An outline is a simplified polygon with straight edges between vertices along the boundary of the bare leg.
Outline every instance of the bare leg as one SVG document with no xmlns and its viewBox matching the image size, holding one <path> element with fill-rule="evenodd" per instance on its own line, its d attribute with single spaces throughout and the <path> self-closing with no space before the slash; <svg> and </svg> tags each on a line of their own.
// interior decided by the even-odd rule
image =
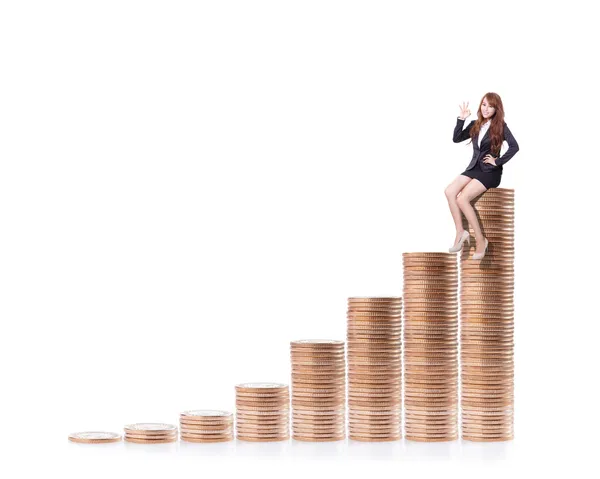
<svg viewBox="0 0 600 479">
<path fill-rule="evenodd" d="M 463 226 L 461 210 L 457 202 L 457 197 L 461 191 L 472 179 L 466 176 L 458 175 L 453 181 L 445 190 L 445 193 L 456 228 L 456 237 L 454 243 L 455 246 L 460 239 L 464 229 Z"/>
<path fill-rule="evenodd" d="M 485 245 L 483 235 L 475 212 L 471 204 L 472 200 L 486 191 L 487 188 L 478 180 L 474 179 L 463 188 L 457 202 L 461 210 L 472 228 L 473 228 L 477 244 L 475 252 L 478 253 L 483 253 Z"/>
</svg>

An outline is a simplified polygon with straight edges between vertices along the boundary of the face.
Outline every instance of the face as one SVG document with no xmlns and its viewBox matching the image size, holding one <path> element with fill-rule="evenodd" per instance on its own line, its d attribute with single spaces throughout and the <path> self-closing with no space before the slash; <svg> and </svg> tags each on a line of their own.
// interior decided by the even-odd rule
<svg viewBox="0 0 600 479">
<path fill-rule="evenodd" d="M 481 107 L 481 112 L 484 119 L 488 119 L 492 117 L 493 116 L 495 112 L 495 108 L 489 105 L 489 104 L 486 98 L 484 98 Z"/>
</svg>

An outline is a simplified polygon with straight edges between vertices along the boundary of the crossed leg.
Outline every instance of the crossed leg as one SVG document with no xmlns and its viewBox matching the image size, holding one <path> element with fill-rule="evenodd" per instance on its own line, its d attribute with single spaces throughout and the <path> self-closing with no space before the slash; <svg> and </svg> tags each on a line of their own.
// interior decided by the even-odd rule
<svg viewBox="0 0 600 479">
<path fill-rule="evenodd" d="M 471 204 L 472 200 L 486 191 L 487 188 L 477 179 L 473 179 L 466 184 L 457 200 L 457 204 L 467 220 L 470 226 L 473 228 L 476 241 L 477 242 L 475 253 L 483 253 L 485 245 L 484 238 L 474 209 Z"/>
</svg>

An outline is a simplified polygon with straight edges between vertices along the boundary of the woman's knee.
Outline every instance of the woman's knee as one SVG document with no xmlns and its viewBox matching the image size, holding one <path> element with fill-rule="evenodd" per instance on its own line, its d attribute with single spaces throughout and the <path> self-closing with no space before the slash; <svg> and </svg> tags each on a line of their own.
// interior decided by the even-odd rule
<svg viewBox="0 0 600 479">
<path fill-rule="evenodd" d="M 457 201 L 458 205 L 462 207 L 470 204 L 470 199 L 468 195 L 462 194 L 458 196 Z"/>
<path fill-rule="evenodd" d="M 459 192 L 459 191 L 456 190 L 456 188 L 452 186 L 454 185 L 450 185 L 446 187 L 445 191 L 445 195 L 449 200 L 456 199 Z"/>
</svg>

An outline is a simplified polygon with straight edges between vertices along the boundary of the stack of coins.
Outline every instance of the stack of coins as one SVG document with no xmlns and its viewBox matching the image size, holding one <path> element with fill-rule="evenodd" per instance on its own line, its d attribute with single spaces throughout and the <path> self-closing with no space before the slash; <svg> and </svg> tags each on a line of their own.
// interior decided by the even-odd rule
<svg viewBox="0 0 600 479">
<path fill-rule="evenodd" d="M 68 436 L 68 439 L 73 442 L 82 443 L 91 443 L 91 444 L 119 442 L 123 438 L 119 434 L 111 432 L 89 431 L 91 432 L 83 432 L 73 433 Z"/>
<path fill-rule="evenodd" d="M 462 439 L 474 441 L 502 441 L 513 439 L 514 375 L 514 345 L 513 341 L 514 325 L 514 189 L 492 188 L 483 193 L 472 202 L 484 235 L 489 241 L 487 252 L 482 260 L 470 260 L 475 250 L 474 232 L 471 228 L 471 247 L 463 247 L 461 262 L 461 286 L 460 290 L 461 324 L 461 376 L 462 382 L 461 399 Z"/>
<path fill-rule="evenodd" d="M 289 439 L 289 386 L 284 384 L 259 382 L 239 384 L 235 386 L 236 394 L 236 433 L 237 439 L 248 441 L 266 442 L 271 441 L 280 441 Z"/>
<path fill-rule="evenodd" d="M 231 412 L 218 410 L 191 410 L 180 413 L 180 435 L 181 439 L 188 442 L 206 443 L 231 441 L 233 438 L 233 415 Z"/>
<path fill-rule="evenodd" d="M 164 443 L 168 443 L 177 441 L 177 428 L 175 425 L 160 423 L 138 423 L 125 426 L 125 441 L 135 443 L 153 444 Z"/>
<path fill-rule="evenodd" d="M 346 392 L 345 345 L 344 341 L 314 339 L 291 341 L 292 386 L 292 436 L 295 440 L 312 441 L 336 441 L 345 439 L 345 410 Z"/>
<path fill-rule="evenodd" d="M 404 372 L 405 437 L 410 440 L 428 442 L 457 440 L 458 433 L 458 271 L 456 254 L 431 252 L 403 253 L 404 297 Z"/>
<path fill-rule="evenodd" d="M 349 435 L 350 439 L 362 441 L 391 441 L 401 439 L 401 383 L 402 377 L 401 354 L 402 328 L 402 297 L 350 297 L 348 301 L 347 323 L 348 391 Z"/>
</svg>

